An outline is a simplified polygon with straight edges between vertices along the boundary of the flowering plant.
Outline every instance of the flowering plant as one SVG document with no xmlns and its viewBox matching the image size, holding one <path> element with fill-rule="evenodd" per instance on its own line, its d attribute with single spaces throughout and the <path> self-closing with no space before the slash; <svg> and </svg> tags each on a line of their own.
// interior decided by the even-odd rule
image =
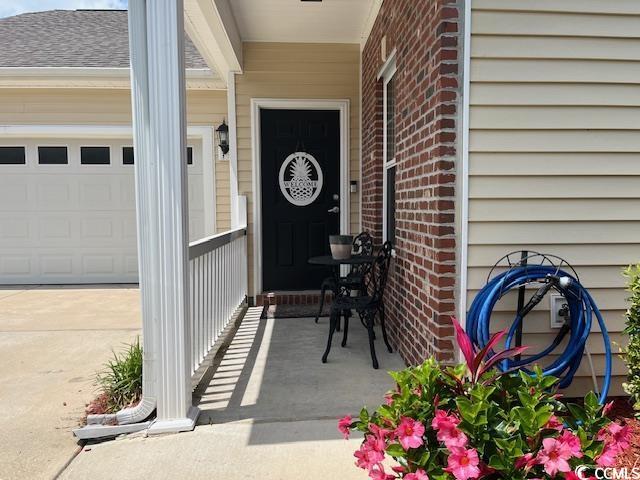
<svg viewBox="0 0 640 480">
<path fill-rule="evenodd" d="M 458 343 L 464 355 L 465 363 L 457 366 L 442 366 L 433 359 L 426 360 L 422 365 L 391 373 L 398 387 L 386 395 L 386 403 L 370 414 L 364 407 L 358 418 L 344 417 L 337 426 L 347 439 L 353 428 L 364 433 L 364 440 L 355 454 L 357 466 L 366 470 L 372 480 L 411 480 L 528 479 L 579 478 L 573 471 L 578 465 L 597 466 L 612 466 L 617 453 L 629 445 L 629 428 L 606 419 L 605 410 L 592 392 L 587 395 L 583 405 L 561 403 L 555 391 L 557 378 L 543 375 L 538 367 L 531 376 L 523 371 L 502 373 L 490 367 L 500 361 L 521 353 L 524 348 L 512 349 L 497 353 L 492 351 L 505 332 L 495 335 L 484 350 L 476 351 L 465 333 L 454 319 Z"/>
</svg>

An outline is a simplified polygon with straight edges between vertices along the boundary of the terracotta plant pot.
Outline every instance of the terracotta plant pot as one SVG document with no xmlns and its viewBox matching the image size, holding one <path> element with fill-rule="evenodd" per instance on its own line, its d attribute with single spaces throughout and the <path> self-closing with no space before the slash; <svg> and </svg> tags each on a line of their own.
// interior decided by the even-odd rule
<svg viewBox="0 0 640 480">
<path fill-rule="evenodd" d="M 330 246 L 332 255 L 334 259 L 339 260 L 347 259 L 351 258 L 352 248 L 353 236 L 349 235 L 331 235 L 329 238 Z"/>
</svg>

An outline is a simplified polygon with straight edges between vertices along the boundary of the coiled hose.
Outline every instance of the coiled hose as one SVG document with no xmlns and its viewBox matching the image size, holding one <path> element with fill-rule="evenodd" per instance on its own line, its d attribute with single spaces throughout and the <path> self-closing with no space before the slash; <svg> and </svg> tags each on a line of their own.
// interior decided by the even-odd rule
<svg viewBox="0 0 640 480">
<path fill-rule="evenodd" d="M 599 400 L 602 405 L 606 400 L 611 380 L 612 359 L 610 339 L 602 316 L 595 302 L 589 293 L 576 278 L 552 265 L 531 265 L 515 267 L 491 279 L 475 298 L 467 315 L 466 328 L 468 334 L 476 347 L 483 348 L 491 337 L 490 330 L 491 315 L 496 304 L 506 293 L 523 285 L 534 283 L 543 284 L 524 307 L 516 315 L 506 337 L 505 348 L 510 348 L 516 332 L 523 319 L 542 299 L 549 290 L 553 288 L 565 297 L 569 312 L 569 321 L 559 331 L 553 342 L 546 348 L 540 352 L 518 360 L 506 360 L 499 367 L 504 371 L 516 368 L 526 369 L 525 365 L 530 365 L 553 352 L 560 344 L 566 335 L 569 335 L 566 347 L 551 364 L 543 369 L 544 375 L 552 375 L 560 378 L 559 387 L 564 388 L 570 385 L 581 361 L 592 325 L 593 315 L 597 318 L 603 339 L 606 359 L 604 378 Z"/>
</svg>

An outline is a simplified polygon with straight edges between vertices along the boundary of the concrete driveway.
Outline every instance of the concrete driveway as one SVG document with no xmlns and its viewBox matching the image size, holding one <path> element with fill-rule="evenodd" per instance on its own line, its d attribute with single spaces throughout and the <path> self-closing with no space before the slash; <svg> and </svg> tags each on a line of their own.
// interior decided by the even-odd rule
<svg viewBox="0 0 640 480">
<path fill-rule="evenodd" d="M 380 336 L 377 342 L 380 370 L 372 369 L 366 330 L 357 321 L 351 322 L 348 347 L 342 348 L 336 338 L 327 364 L 319 361 L 326 345 L 328 319 L 323 317 L 318 325 L 310 318 L 262 319 L 261 308 L 250 308 L 205 389 L 195 396 L 201 412 L 198 425 L 193 432 L 171 435 L 146 437 L 141 433 L 113 441 L 87 445 L 62 474 L 60 480 L 137 480 L 141 479 L 238 480 L 366 480 L 367 473 L 355 467 L 353 454 L 362 438 L 356 434 L 347 443 L 337 430 L 337 419 L 347 414 L 357 415 L 364 404 L 373 409 L 383 401 L 383 394 L 395 386 L 387 371 L 402 369 L 404 364 L 398 355 L 385 352 Z"/>
<path fill-rule="evenodd" d="M 112 348 L 118 349 L 141 333 L 139 307 L 139 292 L 136 286 L 56 286 L 0 287 L 0 433 L 0 479 L 49 479 L 55 477 L 73 456 L 78 447 L 71 432 L 83 414 L 85 406 L 95 395 L 94 375 L 110 356 Z"/>
</svg>

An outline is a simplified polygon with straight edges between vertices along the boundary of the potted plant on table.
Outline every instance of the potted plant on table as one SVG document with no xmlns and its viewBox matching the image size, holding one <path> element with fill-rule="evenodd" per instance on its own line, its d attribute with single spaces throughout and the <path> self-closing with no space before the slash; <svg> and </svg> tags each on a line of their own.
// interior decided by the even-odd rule
<svg viewBox="0 0 640 480">
<path fill-rule="evenodd" d="M 355 455 L 357 466 L 366 470 L 373 480 L 431 480 L 592 478 L 574 473 L 579 466 L 586 466 L 579 473 L 600 466 L 612 466 L 616 455 L 629 444 L 629 429 L 606 418 L 606 407 L 602 407 L 593 393 L 587 394 L 583 405 L 563 404 L 555 392 L 556 378 L 542 375 L 540 368 L 531 375 L 522 371 L 502 373 L 493 367 L 500 361 L 522 353 L 526 346 L 495 353 L 491 351 L 507 332 L 501 332 L 493 336 L 484 349 L 477 352 L 466 334 L 454 318 L 457 340 L 466 362 L 456 366 L 444 366 L 430 358 L 419 366 L 391 373 L 398 387 L 386 395 L 386 402 L 371 413 L 364 407 L 358 418 L 344 417 L 337 426 L 347 439 L 352 428 L 364 432 L 364 440 Z"/>
</svg>

